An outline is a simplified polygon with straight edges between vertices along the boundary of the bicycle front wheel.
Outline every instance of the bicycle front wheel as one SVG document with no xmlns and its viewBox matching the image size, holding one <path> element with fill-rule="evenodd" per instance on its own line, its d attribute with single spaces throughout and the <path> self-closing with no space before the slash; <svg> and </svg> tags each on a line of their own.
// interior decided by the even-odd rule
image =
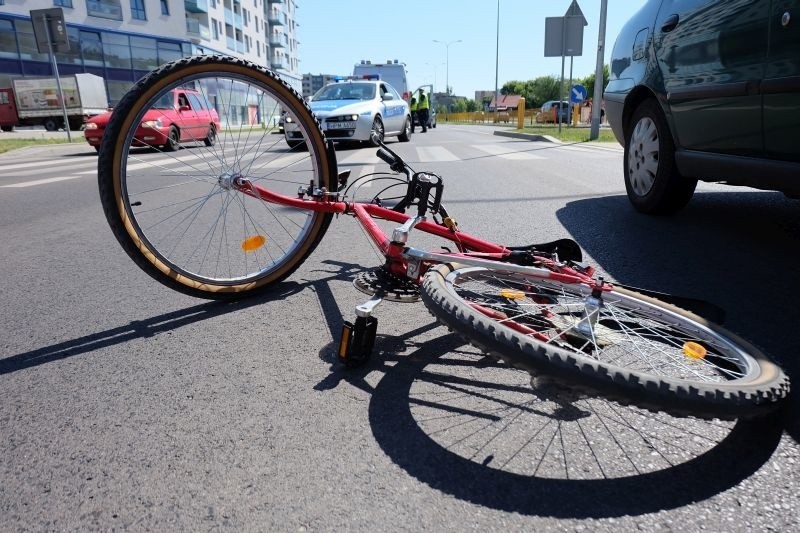
<svg viewBox="0 0 800 533">
<path fill-rule="evenodd" d="M 483 268 L 440 265 L 427 272 L 422 285 L 422 299 L 438 319 L 482 349 L 533 375 L 546 375 L 620 402 L 676 415 L 728 419 L 758 415 L 773 410 L 788 393 L 789 383 L 783 372 L 754 346 L 720 327 L 686 311 L 640 294 L 620 288 L 604 292 L 595 324 L 588 323 L 585 302 L 591 290 L 588 286 L 569 284 Z"/>
<path fill-rule="evenodd" d="M 217 299 L 234 298 L 259 292 L 292 273 L 315 247 L 330 223 L 331 215 L 279 206 L 257 199 L 237 189 L 236 184 L 244 180 L 284 195 L 295 196 L 299 187 L 331 187 L 334 162 L 328 160 L 325 138 L 315 117 L 299 94 L 270 71 L 240 59 L 220 56 L 200 56 L 173 61 L 146 76 L 129 91 L 114 110 L 103 137 L 98 164 L 99 192 L 106 217 L 118 241 L 135 263 L 159 282 L 189 295 Z M 279 134 L 279 119 L 283 113 L 292 131 L 291 146 L 284 134 Z"/>
</svg>

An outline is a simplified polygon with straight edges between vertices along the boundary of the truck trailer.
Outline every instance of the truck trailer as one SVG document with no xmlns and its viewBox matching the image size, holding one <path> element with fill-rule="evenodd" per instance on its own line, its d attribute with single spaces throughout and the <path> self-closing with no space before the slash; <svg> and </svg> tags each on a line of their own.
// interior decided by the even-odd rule
<svg viewBox="0 0 800 533">
<path fill-rule="evenodd" d="M 15 126 L 44 126 L 47 131 L 54 131 L 65 127 L 61 98 L 56 77 L 48 78 L 24 78 L 12 79 L 12 87 L 0 88 L 0 129 L 11 132 Z M 80 73 L 60 78 L 64 96 L 69 127 L 73 130 L 80 130 L 86 119 L 108 111 L 108 98 L 103 78 L 90 73 Z"/>
</svg>

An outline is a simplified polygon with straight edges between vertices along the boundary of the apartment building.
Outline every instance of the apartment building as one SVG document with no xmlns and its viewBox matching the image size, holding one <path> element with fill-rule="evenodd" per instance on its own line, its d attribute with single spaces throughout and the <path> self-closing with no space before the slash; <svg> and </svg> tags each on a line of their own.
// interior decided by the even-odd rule
<svg viewBox="0 0 800 533">
<path fill-rule="evenodd" d="M 69 42 L 69 51 L 55 54 L 60 75 L 86 72 L 105 78 L 111 104 L 119 100 L 135 80 L 163 63 L 183 56 L 216 53 L 239 56 L 274 70 L 297 90 L 302 91 L 302 77 L 299 73 L 296 15 L 297 4 L 295 0 L 0 0 L 0 87 L 8 86 L 13 78 L 53 75 L 49 56 L 37 51 L 30 14 L 31 10 L 58 7 L 63 9 Z"/>
<path fill-rule="evenodd" d="M 334 81 L 342 76 L 327 74 L 320 74 L 316 75 L 308 73 L 302 75 L 302 95 L 307 98 L 314 94 L 325 85 Z"/>
</svg>

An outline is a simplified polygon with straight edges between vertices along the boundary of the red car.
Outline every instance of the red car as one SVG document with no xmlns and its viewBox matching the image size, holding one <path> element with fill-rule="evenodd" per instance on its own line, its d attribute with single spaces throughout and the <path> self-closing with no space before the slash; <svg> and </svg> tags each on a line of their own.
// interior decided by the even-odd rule
<svg viewBox="0 0 800 533">
<path fill-rule="evenodd" d="M 182 142 L 204 142 L 207 147 L 215 144 L 220 125 L 218 113 L 200 92 L 187 89 L 175 89 L 158 100 L 151 109 L 146 112 L 140 126 L 136 131 L 132 146 L 145 146 L 162 147 L 166 151 L 176 151 Z M 90 118 L 85 124 L 84 135 L 88 143 L 98 151 L 105 128 L 113 111 Z"/>
</svg>

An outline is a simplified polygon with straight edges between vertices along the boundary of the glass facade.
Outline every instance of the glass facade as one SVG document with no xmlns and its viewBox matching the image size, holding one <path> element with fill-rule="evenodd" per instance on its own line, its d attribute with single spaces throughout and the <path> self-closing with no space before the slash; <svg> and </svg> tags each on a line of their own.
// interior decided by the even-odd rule
<svg viewBox="0 0 800 533">
<path fill-rule="evenodd" d="M 102 76 L 106 81 L 110 104 L 114 105 L 130 87 L 135 80 L 166 62 L 196 53 L 191 44 L 184 41 L 147 37 L 74 25 L 67 23 L 69 51 L 56 53 L 59 73 L 63 75 L 87 72 Z M 0 87 L 9 87 L 13 78 L 52 75 L 52 68 L 48 54 L 39 54 L 30 20 L 0 15 Z"/>
</svg>

